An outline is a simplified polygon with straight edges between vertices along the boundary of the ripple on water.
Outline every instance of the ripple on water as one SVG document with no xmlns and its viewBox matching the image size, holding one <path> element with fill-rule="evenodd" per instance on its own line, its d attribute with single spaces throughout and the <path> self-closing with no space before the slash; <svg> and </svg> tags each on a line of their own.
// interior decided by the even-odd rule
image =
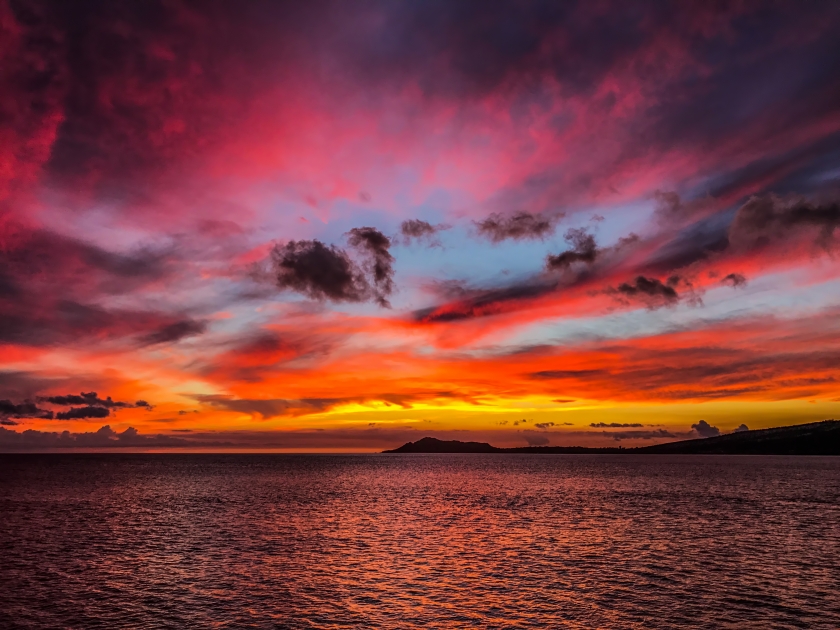
<svg viewBox="0 0 840 630">
<path fill-rule="evenodd" d="M 410 456 L 140 455 L 66 455 L 0 456 L 0 626 L 31 628 L 286 627 L 475 628 L 840 628 L 840 458 L 639 456 L 422 455 Z"/>
</svg>

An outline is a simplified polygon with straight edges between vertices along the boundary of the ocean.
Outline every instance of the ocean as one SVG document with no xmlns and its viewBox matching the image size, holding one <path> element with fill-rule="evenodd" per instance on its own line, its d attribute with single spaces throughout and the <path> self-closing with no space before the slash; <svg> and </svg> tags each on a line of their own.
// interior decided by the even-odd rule
<svg viewBox="0 0 840 630">
<path fill-rule="evenodd" d="M 0 628 L 701 628 L 840 628 L 840 458 L 747 456 L 471 455 L 46 454 L 0 456 Z"/>
</svg>

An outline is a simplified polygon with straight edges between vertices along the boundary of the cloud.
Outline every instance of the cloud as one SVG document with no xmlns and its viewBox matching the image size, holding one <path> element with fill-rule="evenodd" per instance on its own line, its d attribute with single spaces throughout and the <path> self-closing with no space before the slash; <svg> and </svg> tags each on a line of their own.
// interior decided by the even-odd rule
<svg viewBox="0 0 840 630">
<path fill-rule="evenodd" d="M 567 250 L 555 256 L 549 254 L 546 258 L 546 267 L 549 269 L 568 269 L 573 263 L 580 262 L 590 264 L 594 262 L 598 254 L 598 250 L 595 244 L 595 237 L 588 233 L 585 228 L 579 228 L 577 229 L 570 229 L 566 232 L 565 239 L 573 245 L 572 249 Z"/>
<path fill-rule="evenodd" d="M 203 431 L 192 429 L 173 429 L 165 434 L 146 434 L 131 427 L 122 432 L 117 432 L 107 425 L 94 432 L 77 433 L 6 429 L 0 430 L 0 452 L 70 448 L 98 449 L 103 448 L 172 448 L 185 449 L 194 448 L 220 450 L 232 448 L 241 449 L 282 449 L 313 450 L 325 448 L 351 451 L 392 448 L 406 442 L 418 440 L 417 428 L 410 426 L 389 426 L 378 423 L 371 427 L 298 430 L 265 430 L 261 431 L 233 430 Z M 508 431 L 492 431 L 485 433 L 465 431 L 448 431 L 438 437 L 446 439 L 490 441 L 518 439 Z"/>
<path fill-rule="evenodd" d="M 746 277 L 741 274 L 737 273 L 730 273 L 721 280 L 721 284 L 728 284 L 733 287 L 740 287 L 745 286 L 747 283 Z"/>
<path fill-rule="evenodd" d="M 606 431 L 602 432 L 604 436 L 610 437 L 617 441 L 628 439 L 640 439 L 647 440 L 652 439 L 669 438 L 673 439 L 679 436 L 662 428 L 657 430 L 645 431 Z"/>
<path fill-rule="evenodd" d="M 557 255 L 548 255 L 546 261 L 546 265 L 548 269 L 568 269 L 573 263 L 580 262 L 590 264 L 595 261 L 598 253 L 594 237 L 587 232 L 585 228 L 569 229 L 565 234 L 564 238 L 573 245 L 572 249 L 563 252 Z"/>
<path fill-rule="evenodd" d="M 33 300 L 23 299 L 4 311 L 0 311 L 0 342 L 28 346 L 41 347 L 59 345 L 66 346 L 81 345 L 95 338 L 103 347 L 110 342 L 128 341 L 133 345 L 149 345 L 177 341 L 182 335 L 196 334 L 202 330 L 203 324 L 192 323 L 165 313 L 125 310 L 110 310 L 94 305 L 65 300 L 54 303 L 49 297 L 37 296 Z"/>
<path fill-rule="evenodd" d="M 333 245 L 328 246 L 317 240 L 290 241 L 283 245 L 275 245 L 270 254 L 277 286 L 283 290 L 291 290 L 316 300 L 328 300 L 336 302 L 360 302 L 372 300 L 384 307 L 389 307 L 386 297 L 393 292 L 393 256 L 389 253 L 390 239 L 373 227 L 353 228 L 348 234 L 349 244 L 365 256 L 362 267 L 343 250 Z M 372 284 L 365 275 L 366 271 L 371 276 Z"/>
<path fill-rule="evenodd" d="M 53 415 L 51 411 L 39 408 L 33 402 L 27 401 L 16 404 L 9 400 L 0 400 L 0 418 L 4 419 L 13 418 L 29 418 L 52 419 Z"/>
<path fill-rule="evenodd" d="M 14 403 L 9 400 L 0 400 L 0 417 L 50 419 L 54 418 L 60 420 L 109 417 L 111 410 L 139 407 L 151 409 L 151 405 L 147 402 L 140 400 L 133 404 L 114 400 L 109 396 L 104 399 L 100 398 L 96 392 L 83 392 L 78 395 L 71 394 L 65 395 L 41 396 L 37 397 L 38 402 L 71 408 L 67 410 L 55 413 L 49 410 L 38 407 L 35 403 L 27 400 L 21 403 Z"/>
<path fill-rule="evenodd" d="M 137 406 L 146 406 L 149 404 L 139 405 L 139 402 L 133 405 L 130 403 L 115 401 L 109 396 L 104 399 L 99 398 L 97 392 L 83 392 L 78 395 L 71 394 L 67 395 L 48 396 L 39 398 L 39 401 L 61 406 L 98 406 L 111 409 L 126 408 Z"/>
<path fill-rule="evenodd" d="M 598 423 L 591 423 L 589 427 L 598 428 L 628 428 L 643 427 L 644 425 L 640 423 L 606 423 L 600 422 Z"/>
<path fill-rule="evenodd" d="M 61 383 L 63 379 L 48 378 L 36 372 L 31 372 L 11 370 L 0 370 L 0 396 L 17 399 L 28 399 L 33 398 L 40 392 L 44 391 Z"/>
<path fill-rule="evenodd" d="M 840 202 L 831 197 L 816 201 L 790 195 L 783 197 L 772 194 L 754 195 L 736 209 L 727 208 L 689 225 L 650 255 L 647 260 L 636 268 L 643 274 L 662 274 L 719 260 L 725 262 L 734 259 L 742 264 L 746 261 L 778 261 L 796 254 L 797 246 L 804 243 L 825 250 L 831 250 L 837 246 L 836 232 L 840 226 Z M 747 278 L 739 273 L 729 273 L 720 282 L 735 287 L 745 286 Z"/>
<path fill-rule="evenodd" d="M 678 193 L 673 191 L 664 191 L 656 190 L 653 195 L 656 202 L 655 216 L 662 222 L 682 221 L 680 220 L 689 219 L 703 212 L 709 204 L 709 199 L 697 199 L 689 201 L 682 199 Z"/>
<path fill-rule="evenodd" d="M 541 446 L 548 445 L 550 441 L 549 437 L 542 433 L 528 430 L 525 430 L 521 432 L 524 439 L 525 439 L 529 446 Z"/>
<path fill-rule="evenodd" d="M 539 429 L 547 429 L 556 425 L 555 424 L 554 422 L 546 422 L 544 423 L 535 423 L 535 427 Z"/>
<path fill-rule="evenodd" d="M 389 250 L 391 243 L 389 238 L 373 227 L 362 227 L 350 229 L 348 240 L 350 245 L 366 254 L 367 258 L 365 269 L 372 278 L 376 303 L 384 307 L 391 307 L 385 296 L 392 294 L 394 271 L 393 267 L 394 259 Z"/>
<path fill-rule="evenodd" d="M 730 212 L 723 212 L 701 219 L 682 228 L 675 234 L 665 230 L 662 236 L 668 239 L 649 255 L 648 259 L 640 264 L 637 269 L 641 274 L 654 275 L 670 274 L 677 270 L 683 269 L 710 260 L 726 251 L 730 247 L 729 228 L 732 216 Z"/>
<path fill-rule="evenodd" d="M 667 284 L 663 283 L 658 278 L 649 278 L 640 275 L 631 283 L 623 283 L 619 285 L 615 291 L 624 296 L 634 298 L 640 298 L 652 306 L 664 303 L 676 303 L 679 299 L 679 295 L 672 284 L 670 278 Z"/>
<path fill-rule="evenodd" d="M 141 435 L 135 428 L 131 427 L 120 433 L 113 430 L 109 425 L 105 425 L 95 432 L 73 433 L 66 431 L 60 433 L 29 430 L 18 432 L 0 427 L 0 449 L 9 450 L 45 449 L 52 448 L 99 448 L 122 447 L 179 447 L 190 446 L 191 442 L 183 439 L 165 435 Z M 216 446 L 222 446 L 220 442 L 216 442 Z"/>
<path fill-rule="evenodd" d="M 369 298 L 370 288 L 361 270 L 344 251 L 333 245 L 327 246 L 318 240 L 302 241 L 293 240 L 283 245 L 276 245 L 270 253 L 276 274 L 276 280 L 278 288 L 295 291 L 315 300 L 329 300 L 337 302 L 361 302 Z"/>
<path fill-rule="evenodd" d="M 536 279 L 536 280 L 497 289 L 487 289 L 463 290 L 463 294 L 460 298 L 441 305 L 414 311 L 412 315 L 416 321 L 426 323 L 442 323 L 489 316 L 503 312 L 508 309 L 521 308 L 529 301 L 537 299 L 556 291 L 558 283 Z"/>
<path fill-rule="evenodd" d="M 337 405 L 349 401 L 345 398 L 311 398 L 294 400 L 290 399 L 244 399 L 221 395 L 196 395 L 192 397 L 199 402 L 224 410 L 261 416 L 266 419 L 287 415 L 298 415 L 323 412 Z"/>
<path fill-rule="evenodd" d="M 126 253 L 113 252 L 81 240 L 43 229 L 35 229 L 24 221 L 5 218 L 0 224 L 0 342 L 36 347 L 83 344 L 92 338 L 101 344 L 113 341 L 166 341 L 184 327 L 184 318 L 176 314 L 130 308 L 104 307 L 101 302 L 120 295 L 120 302 L 130 302 L 132 294 L 162 280 L 174 278 L 176 257 L 171 252 L 140 248 Z"/>
<path fill-rule="evenodd" d="M 95 418 L 102 418 L 110 416 L 110 410 L 107 408 L 95 406 L 87 406 L 85 407 L 75 407 L 63 412 L 58 412 L 56 415 L 56 419 L 61 420 Z"/>
<path fill-rule="evenodd" d="M 747 425 L 746 424 L 742 424 L 732 431 L 732 433 L 736 433 L 749 431 L 749 429 Z"/>
<path fill-rule="evenodd" d="M 840 202 L 835 200 L 819 202 L 813 202 L 801 198 L 791 197 L 786 198 L 770 194 L 751 197 L 746 203 L 739 208 L 731 225 L 730 236 L 732 241 L 742 246 L 755 247 L 764 247 L 769 241 L 782 239 L 789 240 L 792 234 L 810 234 L 815 244 L 827 249 L 835 245 L 835 232 L 840 226 Z"/>
<path fill-rule="evenodd" d="M 475 222 L 479 235 L 484 237 L 495 243 L 501 242 L 505 240 L 514 240 L 543 239 L 554 233 L 557 222 L 563 217 L 559 215 L 539 215 L 521 211 L 512 215 L 506 216 L 496 213 L 481 221 Z"/>
<path fill-rule="evenodd" d="M 205 332 L 207 328 L 206 322 L 186 319 L 180 321 L 174 322 L 141 337 L 141 342 L 145 345 L 154 345 L 172 343 L 176 342 L 188 337 L 199 335 Z"/>
<path fill-rule="evenodd" d="M 402 222 L 400 226 L 400 231 L 403 243 L 407 245 L 413 240 L 421 241 L 425 241 L 432 245 L 440 245 L 439 241 L 434 237 L 440 232 L 449 229 L 450 225 L 442 224 L 434 225 L 428 222 L 417 219 L 409 219 Z"/>
<path fill-rule="evenodd" d="M 721 433 L 719 429 L 709 424 L 704 420 L 700 420 L 699 422 L 691 425 L 691 428 L 702 438 L 706 438 L 719 436 Z"/>
<path fill-rule="evenodd" d="M 23 282 L 34 283 L 36 288 L 45 287 L 60 291 L 67 288 L 88 292 L 121 293 L 164 278 L 171 274 L 173 258 L 168 251 L 143 248 L 125 253 L 112 252 L 96 245 L 46 229 L 35 229 L 24 223 L 3 226 L 4 248 L 0 249 L 0 262 L 3 266 L 7 291 L 19 292 L 25 288 L 19 285 Z"/>
</svg>

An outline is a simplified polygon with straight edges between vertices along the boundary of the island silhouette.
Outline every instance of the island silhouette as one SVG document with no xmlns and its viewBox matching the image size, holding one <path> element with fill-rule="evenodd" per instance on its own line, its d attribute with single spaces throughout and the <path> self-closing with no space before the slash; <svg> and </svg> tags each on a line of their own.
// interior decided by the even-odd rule
<svg viewBox="0 0 840 630">
<path fill-rule="evenodd" d="M 438 440 L 432 437 L 425 437 L 415 442 L 409 442 L 396 449 L 382 451 L 389 454 L 432 453 L 514 453 L 537 454 L 720 454 L 743 455 L 840 455 L 840 420 L 827 420 L 819 422 L 766 429 L 744 431 L 713 437 L 685 440 L 641 447 L 629 447 L 533 446 L 507 448 L 495 447 L 487 443 Z"/>
</svg>

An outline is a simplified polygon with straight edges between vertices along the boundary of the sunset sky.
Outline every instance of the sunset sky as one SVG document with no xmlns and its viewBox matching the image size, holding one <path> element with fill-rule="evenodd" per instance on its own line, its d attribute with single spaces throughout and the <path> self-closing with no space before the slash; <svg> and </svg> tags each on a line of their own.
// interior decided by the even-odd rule
<svg viewBox="0 0 840 630">
<path fill-rule="evenodd" d="M 486 441 L 498 446 L 554 445 L 631 446 L 840 417 L 840 4 L 833 2 L 423 2 L 0 1 L 0 424 L 0 449 L 107 447 L 366 451 L 390 448 L 425 436 Z"/>
</svg>

